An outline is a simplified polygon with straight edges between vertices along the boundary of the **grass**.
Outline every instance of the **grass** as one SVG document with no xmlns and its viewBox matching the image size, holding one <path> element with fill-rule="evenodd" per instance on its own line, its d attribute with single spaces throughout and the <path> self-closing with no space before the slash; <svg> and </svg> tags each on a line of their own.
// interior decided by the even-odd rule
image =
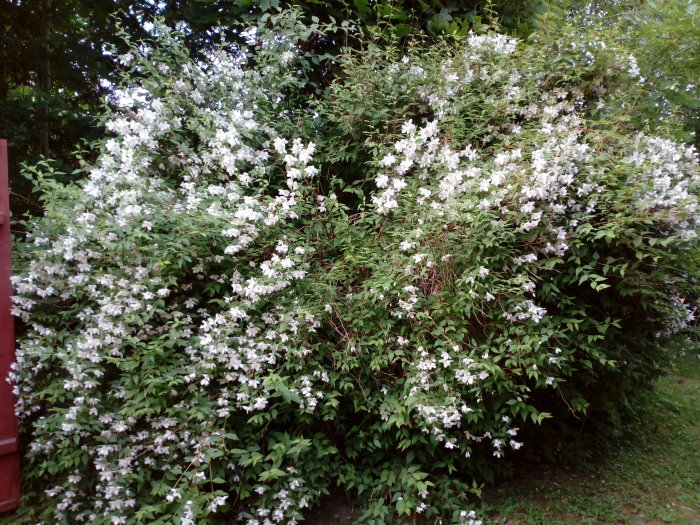
<svg viewBox="0 0 700 525">
<path fill-rule="evenodd" d="M 611 448 L 607 454 L 593 461 L 574 466 L 533 470 L 505 484 L 485 490 L 485 499 L 482 504 L 485 525 L 582 525 L 607 524 L 661 525 L 666 524 L 693 525 L 700 524 L 700 356 L 693 354 L 679 359 L 671 373 L 659 380 L 656 395 L 647 408 L 645 422 L 621 444 Z M 348 525 L 357 517 L 356 510 L 339 494 L 328 500 L 308 518 L 309 525 Z M 11 525 L 18 522 L 21 513 L 0 517 L 0 525 Z"/>
<path fill-rule="evenodd" d="M 614 523 L 652 525 L 671 523 L 682 525 L 700 524 L 700 360 L 697 354 L 679 359 L 672 373 L 660 379 L 657 386 L 657 394 L 645 412 L 646 419 L 637 432 L 612 451 L 592 462 L 566 468 L 549 469 L 529 474 L 527 478 L 487 491 L 483 509 L 486 514 L 485 524 L 518 525 L 561 525 Z"/>
</svg>

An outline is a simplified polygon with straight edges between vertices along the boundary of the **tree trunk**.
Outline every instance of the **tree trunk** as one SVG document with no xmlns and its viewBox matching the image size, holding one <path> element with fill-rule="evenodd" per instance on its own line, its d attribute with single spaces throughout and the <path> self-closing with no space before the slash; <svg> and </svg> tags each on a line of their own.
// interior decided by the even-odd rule
<svg viewBox="0 0 700 525">
<path fill-rule="evenodd" d="M 43 0 L 42 5 L 41 32 L 43 47 L 43 57 L 39 72 L 39 87 L 44 93 L 46 98 L 39 109 L 38 122 L 39 120 L 39 149 L 41 154 L 48 157 L 50 153 L 49 142 L 50 127 L 49 118 L 49 101 L 51 89 L 51 53 L 50 38 L 52 22 L 52 0 Z"/>
</svg>

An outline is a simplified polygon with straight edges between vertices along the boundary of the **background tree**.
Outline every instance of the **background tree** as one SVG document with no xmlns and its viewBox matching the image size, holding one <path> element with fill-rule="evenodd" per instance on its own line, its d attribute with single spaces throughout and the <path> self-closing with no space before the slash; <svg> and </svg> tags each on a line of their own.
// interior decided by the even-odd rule
<svg viewBox="0 0 700 525">
<path fill-rule="evenodd" d="M 624 44 L 631 52 L 634 63 L 632 67 L 640 72 L 640 77 L 628 88 L 637 94 L 627 107 L 628 115 L 640 129 L 656 130 L 663 128 L 677 139 L 700 145 L 700 90 L 697 82 L 700 77 L 700 5 L 695 1 L 673 0 L 664 1 L 622 0 L 611 2 L 593 0 L 593 1 L 544 2 L 529 21 L 537 29 L 539 37 L 563 45 L 585 40 L 602 42 L 608 40 Z M 562 33 L 572 16 L 578 21 L 577 26 Z"/>
<path fill-rule="evenodd" d="M 18 176 L 20 163 L 34 164 L 42 156 L 52 159 L 57 168 L 69 174 L 75 166 L 69 155 L 85 141 L 92 141 L 104 133 L 97 118 L 118 69 L 111 56 L 105 54 L 106 48 L 125 49 L 125 45 L 113 30 L 116 19 L 124 29 L 138 38 L 146 35 L 142 23 L 145 17 L 156 13 L 148 2 L 134 2 L 114 16 L 123 3 L 116 0 L 93 1 L 73 0 L 57 2 L 50 0 L 4 1 L 0 15 L 0 136 L 10 139 L 10 172 L 13 195 L 12 207 L 17 212 L 37 211 L 37 205 L 28 199 L 28 188 Z"/>
<path fill-rule="evenodd" d="M 107 50 L 112 49 L 118 53 L 125 51 L 125 43 L 115 30 L 115 23 L 135 40 L 149 38 L 143 22 L 161 16 L 167 25 L 185 30 L 187 47 L 196 54 L 213 47 L 224 38 L 233 42 L 241 40 L 241 29 L 255 23 L 268 14 L 284 7 L 294 6 L 310 21 L 328 22 L 345 20 L 368 32 L 398 38 L 421 32 L 464 34 L 483 17 L 499 17 L 504 26 L 525 33 L 536 2 L 510 3 L 502 0 L 497 2 L 440 0 L 407 2 L 359 0 L 350 3 L 337 0 L 311 2 L 268 0 L 208 0 L 151 2 L 147 0 L 56 1 L 52 0 L 6 0 L 0 12 L 0 136 L 9 138 L 12 205 L 17 215 L 39 211 L 39 205 L 31 199 L 29 185 L 18 175 L 22 163 L 34 164 L 42 157 L 50 158 L 64 179 L 77 167 L 71 153 L 84 142 L 91 142 L 105 133 L 97 118 L 105 99 L 109 94 L 119 68 Z M 359 41 L 350 42 L 345 32 L 338 31 L 323 35 L 319 32 L 299 44 L 318 66 L 310 74 L 312 86 L 323 87 L 330 83 L 334 70 L 332 59 L 343 45 L 359 45 Z"/>
<path fill-rule="evenodd" d="M 310 88 L 325 89 L 338 73 L 337 54 L 341 46 L 360 46 L 360 40 L 354 37 L 362 32 L 379 39 L 406 41 L 417 35 L 464 35 L 486 20 L 517 36 L 528 37 L 536 28 L 541 36 L 562 40 L 561 30 L 573 13 L 586 25 L 604 26 L 633 48 L 644 79 L 644 90 L 629 109 L 630 116 L 646 127 L 673 126 L 676 138 L 698 142 L 700 119 L 700 92 L 697 87 L 700 50 L 700 36 L 697 5 L 678 0 L 661 3 L 630 0 L 612 2 L 578 1 L 549 3 L 541 0 L 507 1 L 412 0 L 400 3 L 394 0 L 315 1 L 245 0 L 165 0 L 157 3 L 146 0 L 57 1 L 51 0 L 6 0 L 0 12 L 0 135 L 10 140 L 12 206 L 18 216 L 41 207 L 31 199 L 29 186 L 19 175 L 20 163 L 35 164 L 42 155 L 51 159 L 64 180 L 77 166 L 71 153 L 83 143 L 105 135 L 97 116 L 110 93 L 119 68 L 106 49 L 123 52 L 127 47 L 114 28 L 116 23 L 135 40 L 151 38 L 143 24 L 159 15 L 168 26 L 183 29 L 186 45 L 194 56 L 218 44 L 224 38 L 231 42 L 241 42 L 241 28 L 249 27 L 280 8 L 294 6 L 309 23 L 348 22 L 358 28 L 356 32 L 337 31 L 316 32 L 299 45 L 316 66 L 307 73 Z M 567 34 L 575 42 L 581 35 Z M 682 115 L 682 119 L 670 118 L 675 114 Z"/>
<path fill-rule="evenodd" d="M 646 91 L 638 101 L 642 124 L 652 129 L 662 125 L 672 125 L 675 118 L 680 117 L 675 133 L 679 139 L 691 142 L 700 148 L 700 90 L 698 84 L 700 77 L 700 3 L 675 0 L 660 2 L 652 1 L 642 2 L 637 0 L 625 2 L 611 6 L 610 11 L 619 17 L 622 30 L 619 35 L 636 48 L 641 71 L 645 77 Z"/>
</svg>

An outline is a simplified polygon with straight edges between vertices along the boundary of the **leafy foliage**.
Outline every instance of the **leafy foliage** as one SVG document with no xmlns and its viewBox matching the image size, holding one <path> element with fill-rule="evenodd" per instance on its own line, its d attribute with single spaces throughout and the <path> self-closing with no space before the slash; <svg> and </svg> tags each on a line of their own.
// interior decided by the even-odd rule
<svg viewBox="0 0 700 525">
<path fill-rule="evenodd" d="M 339 1 L 287 2 L 276 0 L 194 0 L 190 1 L 106 0 L 98 2 L 81 0 L 8 0 L 0 13 L 0 136 L 9 140 L 12 208 L 16 216 L 41 214 L 41 206 L 20 174 L 22 164 L 35 164 L 43 157 L 53 163 L 55 175 L 64 182 L 78 176 L 75 150 L 106 136 L 100 120 L 105 97 L 111 93 L 121 68 L 114 56 L 129 50 L 115 24 L 134 41 L 151 40 L 148 22 L 158 15 L 170 29 L 179 28 L 183 33 L 182 39 L 194 57 L 201 58 L 201 51 L 215 49 L 223 40 L 246 44 L 242 31 L 286 7 L 295 6 L 308 19 L 326 25 L 332 23 L 335 28 L 321 32 L 310 32 L 299 45 L 314 63 L 307 73 L 310 78 L 308 89 L 326 87 L 337 72 L 332 60 L 343 46 L 360 44 L 357 33 L 344 30 L 348 24 L 394 38 L 405 38 L 415 32 L 466 34 L 470 25 L 498 11 L 509 28 L 523 23 L 531 9 L 528 3 L 513 4 L 508 1 L 489 5 L 488 14 L 481 2 L 430 1 L 396 2 L 392 0 L 344 2 Z"/>
<path fill-rule="evenodd" d="M 698 283 L 684 263 L 697 257 L 698 161 L 694 148 L 631 130 L 618 86 L 638 74 L 623 48 L 519 41 L 493 31 L 404 48 L 373 45 L 341 57 L 342 71 L 327 93 L 308 102 L 313 60 L 299 44 L 334 27 L 301 24 L 294 12 L 271 16 L 245 44 L 209 51 L 192 60 L 179 36 L 159 26 L 156 45 L 136 47 L 120 59 L 128 70 L 119 96 L 122 106 L 106 123 L 113 136 L 98 144 L 99 159 L 84 165 L 85 181 L 63 186 L 53 179 L 50 166 L 32 170 L 44 196 L 45 216 L 32 222 L 19 249 L 15 311 L 30 327 L 20 346 L 15 374 L 27 451 L 28 498 L 49 495 L 38 519 L 95 523 L 206 523 L 233 519 L 247 524 L 293 523 L 336 483 L 363 503 L 362 523 L 385 523 L 420 514 L 435 522 L 478 524 L 469 500 L 498 467 L 497 459 L 537 445 L 536 428 L 549 418 L 557 421 L 598 411 L 613 419 L 660 372 L 667 359 L 664 341 L 684 332 Z"/>
<path fill-rule="evenodd" d="M 114 13 L 123 2 L 110 1 L 92 2 L 77 0 L 54 1 L 50 0 L 7 0 L 0 11 L 0 137 L 8 139 L 11 204 L 15 215 L 40 214 L 41 207 L 31 192 L 31 186 L 19 175 L 22 163 L 34 164 L 44 157 L 51 160 L 59 178 L 64 181 L 70 180 L 72 171 L 77 167 L 74 150 L 105 136 L 99 120 L 110 83 L 116 81 L 118 74 L 115 62 L 106 50 L 112 48 L 126 52 L 128 48 L 114 30 L 113 25 L 116 21 L 136 39 L 146 37 L 141 17 L 148 13 L 147 3 L 120 12 L 118 18 Z"/>
<path fill-rule="evenodd" d="M 576 39 L 600 45 L 613 44 L 613 49 L 620 50 L 620 43 L 631 61 L 630 66 L 640 74 L 631 77 L 625 90 L 635 94 L 627 98 L 627 112 L 637 128 L 655 130 L 661 128 L 678 139 L 699 145 L 698 109 L 700 105 L 700 89 L 697 84 L 700 50 L 700 30 L 697 22 L 700 15 L 697 3 L 680 0 L 673 0 L 666 2 L 626 0 L 614 2 L 574 1 L 563 3 L 549 3 L 532 21 L 541 37 L 567 45 Z M 574 17 L 577 25 L 571 26 L 561 22 Z"/>
</svg>

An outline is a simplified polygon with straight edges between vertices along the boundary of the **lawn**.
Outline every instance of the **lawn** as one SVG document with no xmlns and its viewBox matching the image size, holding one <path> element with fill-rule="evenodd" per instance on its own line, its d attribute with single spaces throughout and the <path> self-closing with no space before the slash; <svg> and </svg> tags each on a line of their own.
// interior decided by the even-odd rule
<svg viewBox="0 0 700 525">
<path fill-rule="evenodd" d="M 573 467 L 549 468 L 485 493 L 487 498 L 484 504 L 488 517 L 484 524 L 533 525 L 625 523 L 645 525 L 671 523 L 686 525 L 700 524 L 700 356 L 694 354 L 679 359 L 670 374 L 659 380 L 656 394 L 645 412 L 645 422 L 623 442 L 602 456 L 590 462 Z"/>
</svg>

